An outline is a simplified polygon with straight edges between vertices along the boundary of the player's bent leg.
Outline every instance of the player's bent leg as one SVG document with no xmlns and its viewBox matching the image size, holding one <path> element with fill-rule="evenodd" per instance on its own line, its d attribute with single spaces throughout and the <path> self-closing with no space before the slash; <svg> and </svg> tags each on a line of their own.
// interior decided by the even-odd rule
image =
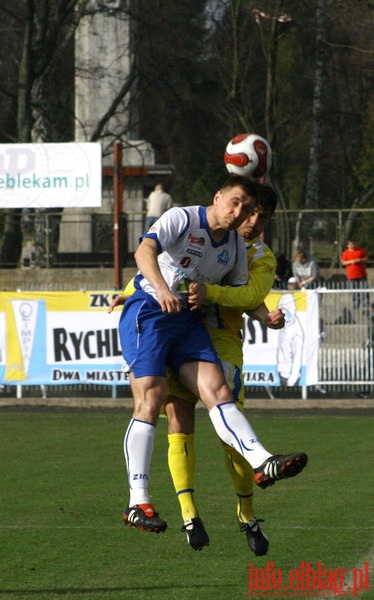
<svg viewBox="0 0 374 600">
<path fill-rule="evenodd" d="M 188 363 L 189 370 L 184 369 L 185 365 L 180 369 L 180 373 L 184 378 L 184 382 L 187 387 L 192 383 L 191 391 L 193 388 L 193 378 L 197 383 L 197 393 L 208 409 L 210 417 L 216 432 L 223 442 L 236 449 L 251 465 L 255 472 L 255 483 L 263 488 L 273 485 L 277 480 L 292 477 L 300 473 L 307 463 L 308 459 L 306 453 L 301 453 L 286 455 L 272 455 L 263 447 L 249 423 L 235 404 L 231 392 L 224 379 L 222 371 L 215 363 Z M 223 403 L 214 404 L 216 398 Z"/>
<path fill-rule="evenodd" d="M 300 473 L 307 464 L 308 458 L 306 454 L 302 452 L 286 455 L 270 455 L 255 436 L 254 432 L 240 411 L 231 403 L 227 403 L 217 406 L 212 409 L 209 414 L 217 432 L 223 441 L 237 450 L 250 463 L 254 470 L 255 474 L 255 483 L 260 487 L 264 489 L 272 485 L 278 480 L 293 477 Z"/>
<path fill-rule="evenodd" d="M 237 449 L 253 467 L 259 466 L 271 455 L 261 444 L 246 418 L 236 406 L 232 393 L 225 379 L 222 368 L 218 364 L 209 362 L 193 362 L 183 364 L 179 371 L 179 375 L 183 383 L 200 398 L 206 407 L 216 432 L 223 442 Z"/>
<path fill-rule="evenodd" d="M 217 433 L 223 442 L 237 450 L 249 463 L 254 468 L 258 467 L 267 459 L 272 456 L 262 445 L 246 418 L 237 408 L 234 402 L 226 402 L 213 407 L 209 412 L 209 416 Z"/>
</svg>

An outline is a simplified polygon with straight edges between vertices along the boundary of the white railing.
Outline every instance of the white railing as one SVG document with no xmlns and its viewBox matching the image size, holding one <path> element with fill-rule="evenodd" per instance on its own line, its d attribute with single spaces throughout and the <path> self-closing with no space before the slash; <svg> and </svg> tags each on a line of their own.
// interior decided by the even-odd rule
<svg viewBox="0 0 374 600">
<path fill-rule="evenodd" d="M 319 380 L 320 384 L 336 385 L 346 383 L 360 386 L 374 384 L 374 314 L 371 300 L 374 296 L 374 290 L 334 290 L 322 288 L 318 290 L 320 301 L 320 329 L 321 341 L 319 353 Z"/>
</svg>

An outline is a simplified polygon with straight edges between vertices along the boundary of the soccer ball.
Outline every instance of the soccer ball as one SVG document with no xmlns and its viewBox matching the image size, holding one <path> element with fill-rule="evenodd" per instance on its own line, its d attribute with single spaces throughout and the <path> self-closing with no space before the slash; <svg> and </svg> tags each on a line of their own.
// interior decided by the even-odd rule
<svg viewBox="0 0 374 600">
<path fill-rule="evenodd" d="M 256 134 L 250 134 L 247 133 L 238 135 L 231 140 L 226 147 L 224 156 L 224 160 L 227 170 L 232 173 L 249 177 L 253 179 L 257 179 L 265 175 L 271 167 L 272 159 L 272 151 L 268 142 L 262 137 Z"/>
</svg>

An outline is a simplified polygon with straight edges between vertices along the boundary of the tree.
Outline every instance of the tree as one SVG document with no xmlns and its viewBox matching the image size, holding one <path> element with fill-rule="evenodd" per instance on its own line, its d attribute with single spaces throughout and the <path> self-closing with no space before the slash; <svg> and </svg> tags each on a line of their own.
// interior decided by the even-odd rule
<svg viewBox="0 0 374 600">
<path fill-rule="evenodd" d="M 15 139 L 20 143 L 42 142 L 50 139 L 50 124 L 51 117 L 49 105 L 48 78 L 56 65 L 56 58 L 71 40 L 76 25 L 77 9 L 84 4 L 81 0 L 67 0 L 57 3 L 50 0 L 26 0 L 18 5 L 8 2 L 2 9 L 10 24 L 16 22 L 19 28 L 17 39 L 20 47 L 17 84 L 11 92 L 16 96 L 17 108 L 17 115 L 15 133 Z M 9 266 L 16 265 L 21 255 L 22 239 L 22 211 L 19 209 L 6 211 L 1 260 Z M 38 260 L 44 255 L 43 245 L 40 241 L 43 230 L 43 224 L 39 219 L 36 248 Z"/>
<path fill-rule="evenodd" d="M 240 132 L 255 131 L 269 140 L 273 148 L 273 166 L 268 176 L 281 198 L 280 207 L 298 210 L 305 208 L 355 208 L 357 200 L 369 207 L 371 201 L 373 114 L 372 64 L 373 60 L 372 32 L 373 18 L 372 4 L 356 0 L 319 0 L 313 3 L 292 0 L 231 0 L 164 0 L 139 0 L 125 4 L 118 1 L 98 0 L 94 3 L 80 0 L 2 0 L 0 11 L 5 30 L 0 40 L 0 47 L 6 50 L 10 60 L 0 63 L 0 96 L 2 103 L 0 118 L 0 141 L 64 140 L 74 138 L 74 58 L 73 33 L 78 20 L 86 8 L 96 11 L 119 10 L 118 19 L 131 15 L 133 27 L 129 42 L 133 60 L 129 76 L 118 94 L 114 94 L 105 114 L 98 114 L 91 139 L 101 141 L 107 153 L 114 137 L 112 115 L 128 114 L 119 138 L 125 143 L 134 133 L 152 143 L 159 164 L 173 163 L 172 194 L 180 204 L 208 201 L 214 188 L 220 184 L 225 174 L 222 158 L 227 141 Z M 282 214 L 277 243 L 288 255 L 292 239 L 307 239 L 288 216 Z M 13 252 L 10 262 L 16 263 L 15 248 L 21 248 L 15 233 L 7 229 L 3 251 Z M 366 224 L 356 220 L 355 224 L 370 243 L 374 237 Z M 316 236 L 317 226 L 314 219 L 308 223 L 307 235 Z M 0 215 L 0 230 L 4 225 L 4 215 Z M 19 235 L 21 219 L 15 222 Z M 99 77 L 99 73 L 89 73 L 89 77 Z"/>
<path fill-rule="evenodd" d="M 74 140 L 74 34 L 79 21 L 90 7 L 90 12 L 112 10 L 104 1 L 98 6 L 84 0 L 27 0 L 16 5 L 7 0 L 7 4 L 0 9 L 6 17 L 10 27 L 16 22 L 18 28 L 13 43 L 19 47 L 17 68 L 18 78 L 17 84 L 8 73 L 9 94 L 13 96 L 17 106 L 17 116 L 14 128 L 14 139 L 21 143 L 57 141 L 64 141 L 64 136 Z M 21 254 L 22 240 L 22 210 L 6 211 L 4 218 L 4 231 L 1 255 L 1 261 L 9 266 L 15 266 L 18 262 Z M 121 90 L 113 97 L 106 114 L 99 115 L 90 142 L 109 134 L 105 127 L 134 82 L 134 76 L 131 72 Z M 36 263 L 40 266 L 45 266 L 45 221 L 44 216 L 48 211 L 36 210 L 35 215 L 35 229 Z M 56 81 L 65 104 L 57 110 L 58 120 L 55 116 L 56 105 L 51 104 L 51 99 L 60 97 L 50 93 L 55 87 Z M 58 119 L 62 119 L 65 125 L 59 130 Z M 67 57 L 70 61 L 70 68 L 63 65 Z M 64 77 L 60 77 L 58 67 L 62 67 Z M 56 247 L 56 236 L 53 237 Z"/>
<path fill-rule="evenodd" d="M 326 65 L 326 49 L 322 41 L 326 38 L 326 0 L 317 0 L 315 7 L 316 18 L 315 39 L 315 67 L 314 78 L 311 129 L 309 149 L 309 159 L 307 169 L 305 191 L 303 206 L 305 209 L 316 208 L 319 204 L 320 174 L 320 154 L 322 130 L 322 125 L 321 121 L 324 108 L 325 83 Z M 310 244 L 310 218 L 308 214 L 300 212 L 298 217 L 296 225 L 294 245 L 294 249 L 302 249 L 309 254 Z"/>
</svg>

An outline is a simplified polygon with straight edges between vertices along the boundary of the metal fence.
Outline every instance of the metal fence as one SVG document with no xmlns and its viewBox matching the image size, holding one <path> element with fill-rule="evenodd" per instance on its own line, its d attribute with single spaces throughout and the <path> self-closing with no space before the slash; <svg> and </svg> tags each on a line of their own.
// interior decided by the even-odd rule
<svg viewBox="0 0 374 600">
<path fill-rule="evenodd" d="M 317 385 L 307 389 L 298 387 L 290 388 L 279 387 L 269 388 L 250 386 L 246 388 L 246 397 L 257 397 L 265 395 L 272 397 L 307 397 L 314 394 L 325 394 L 343 396 L 359 394 L 369 395 L 374 387 L 374 289 L 356 290 L 338 289 L 341 284 L 337 282 L 334 289 L 323 287 L 318 289 L 320 325 L 319 371 L 319 380 Z M 52 387 L 23 386 L 21 390 L 7 385 L 0 392 L 2 397 L 15 397 L 16 395 L 26 397 L 50 396 L 57 397 L 127 397 L 131 395 L 129 386 L 81 385 L 50 386 Z"/>
<path fill-rule="evenodd" d="M 374 290 L 356 290 L 323 289 L 319 290 L 320 305 L 320 333 L 319 368 L 319 383 L 333 385 L 345 383 L 363 387 L 374 383 L 374 337 L 373 332 L 374 317 L 373 308 L 370 297 Z"/>
<path fill-rule="evenodd" d="M 42 211 L 26 211 L 21 215 L 11 215 L 6 215 L 0 211 L 0 251 L 2 240 L 19 226 L 20 230 L 16 235 L 22 235 L 22 254 L 17 264 L 5 256 L 1 257 L 0 268 L 14 268 L 18 266 L 36 266 L 49 268 L 70 267 L 113 267 L 113 213 L 102 209 L 85 212 L 72 208 L 70 212 Z M 352 234 L 346 228 L 347 222 L 354 225 L 354 238 L 365 246 L 369 254 L 373 254 L 368 244 L 372 242 L 374 230 L 374 209 L 357 209 L 353 212 L 347 209 L 315 210 L 279 210 L 273 216 L 271 226 L 267 234 L 269 243 L 275 253 L 283 251 L 291 258 L 301 217 L 307 229 L 302 238 L 309 249 L 309 254 L 323 267 L 338 266 L 340 253 L 345 248 L 345 237 Z M 125 267 L 131 262 L 140 236 L 144 230 L 144 212 L 134 211 L 121 214 L 119 223 L 122 266 Z M 76 238 L 83 237 L 91 251 L 76 252 L 67 245 L 61 251 L 62 242 L 67 232 L 70 237 L 73 231 Z"/>
</svg>

